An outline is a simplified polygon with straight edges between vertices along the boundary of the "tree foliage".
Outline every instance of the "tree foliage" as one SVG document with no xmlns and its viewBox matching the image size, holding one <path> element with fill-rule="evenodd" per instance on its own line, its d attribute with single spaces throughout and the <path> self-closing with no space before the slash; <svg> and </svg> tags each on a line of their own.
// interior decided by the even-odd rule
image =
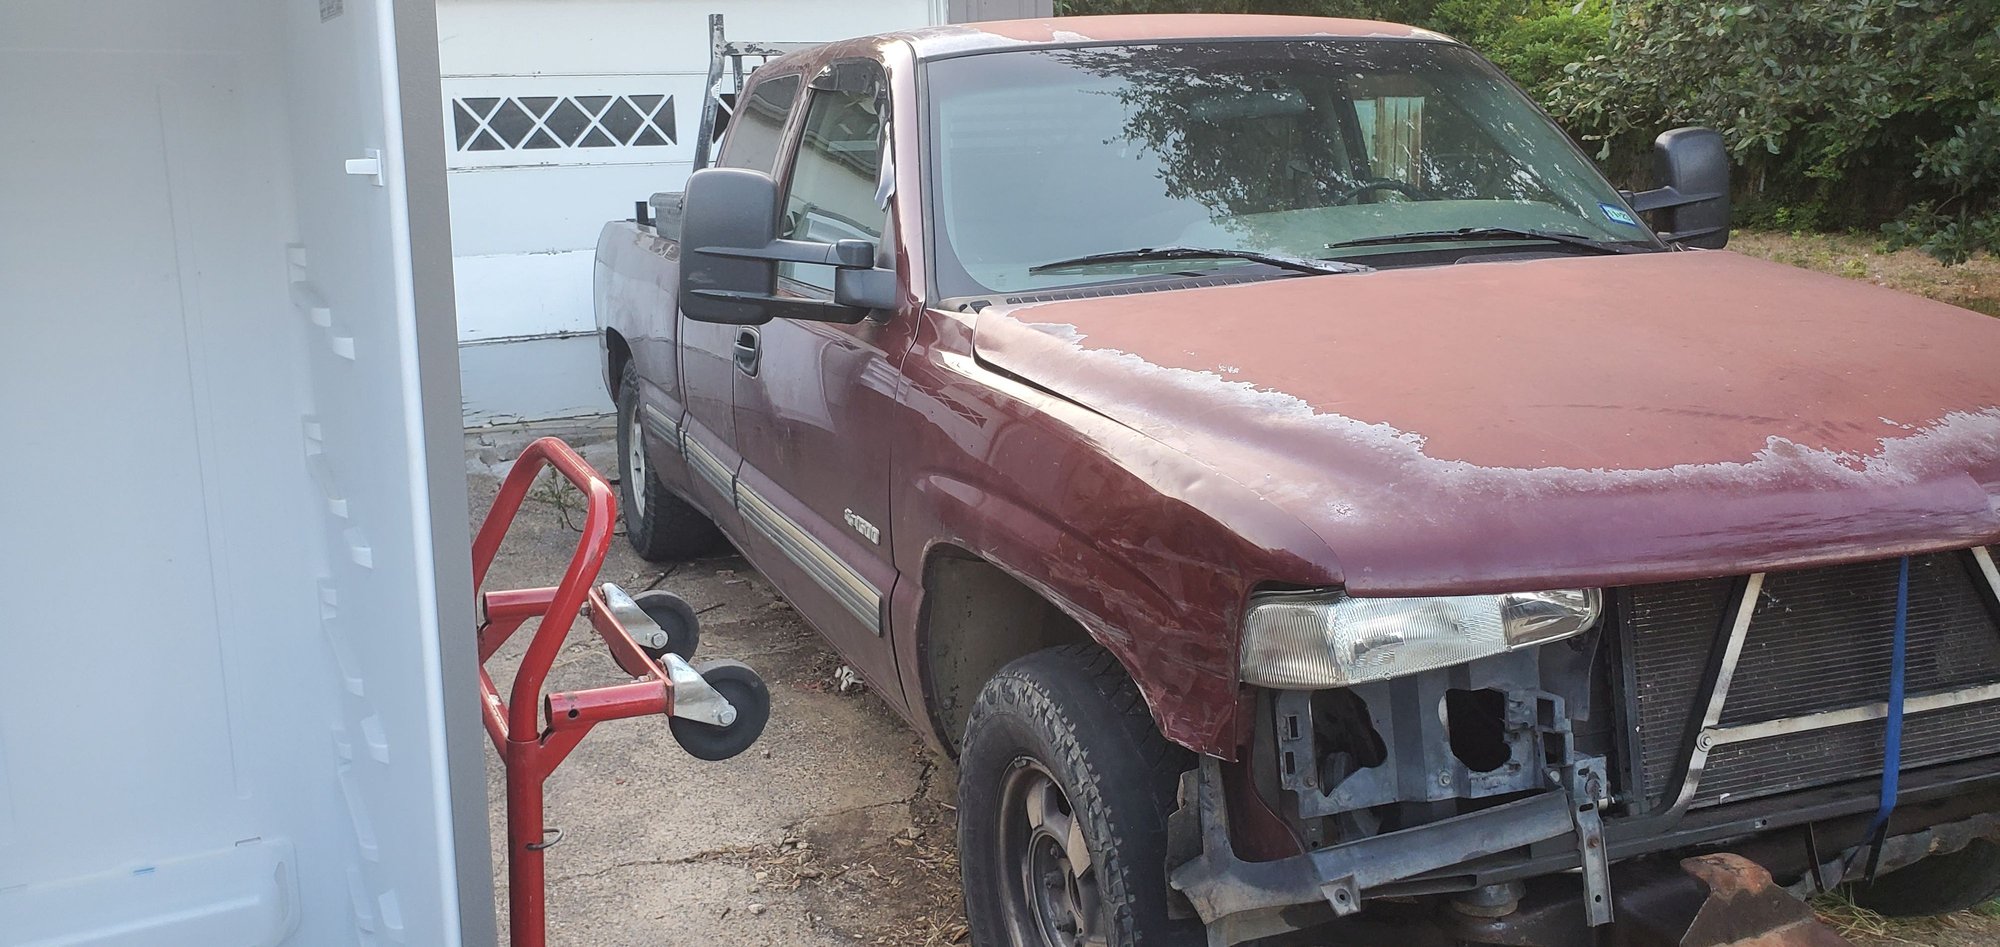
<svg viewBox="0 0 2000 947">
<path fill-rule="evenodd" d="M 1443 0 L 1430 8 L 1421 23 L 1458 38 L 1480 51 L 1526 88 L 1544 101 L 1565 78 L 1564 67 L 1604 52 L 1609 41 L 1612 0 Z"/>
<path fill-rule="evenodd" d="M 2000 143 L 2000 4 L 1957 0 L 1799 0 L 1753 3 L 1644 0 L 1620 5 L 1609 51 L 1566 66 L 1567 80 L 1552 85 L 1549 105 L 1573 130 L 1602 143 L 1603 154 L 1640 145 L 1654 130 L 1683 123 L 1718 127 L 1737 157 L 1751 207 L 1780 208 L 1776 222 L 1805 227 L 1852 226 L 1892 218 L 1891 239 L 1923 246 L 1943 260 L 1958 261 L 1974 248 L 1995 246 Z"/>
<path fill-rule="evenodd" d="M 1563 77 L 1563 66 L 1603 52 L 1608 40 L 1613 0 L 1056 0 L 1059 15 L 1194 12 L 1286 14 L 1364 18 L 1406 23 L 1436 30 L 1466 42 L 1497 63 L 1525 87 L 1542 96 Z"/>
</svg>

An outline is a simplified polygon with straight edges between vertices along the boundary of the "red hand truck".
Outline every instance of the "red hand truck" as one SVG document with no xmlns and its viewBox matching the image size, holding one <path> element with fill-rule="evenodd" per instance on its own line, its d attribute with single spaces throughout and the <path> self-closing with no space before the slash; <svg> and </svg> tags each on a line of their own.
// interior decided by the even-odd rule
<svg viewBox="0 0 2000 947">
<path fill-rule="evenodd" d="M 689 664 L 699 637 L 694 611 L 670 592 L 647 592 L 635 599 L 611 583 L 592 587 L 611 543 L 616 521 L 616 498 L 604 478 L 561 440 L 549 436 L 531 443 L 514 462 L 473 542 L 473 580 L 478 590 L 530 487 L 544 468 L 551 468 L 574 484 L 589 501 L 581 537 L 558 586 L 481 592 L 482 619 L 477 635 L 484 722 L 506 771 L 510 941 L 514 947 L 544 947 L 546 940 L 545 853 L 561 834 L 544 831 L 544 781 L 596 723 L 613 719 L 665 715 L 676 741 L 692 755 L 707 760 L 727 759 L 745 750 L 761 735 L 771 707 L 767 688 L 753 670 L 734 660 Z M 542 694 L 544 682 L 578 612 L 585 615 L 630 681 L 582 690 Z M 510 695 L 504 702 L 484 664 L 531 617 L 541 619 L 513 680 Z"/>
</svg>

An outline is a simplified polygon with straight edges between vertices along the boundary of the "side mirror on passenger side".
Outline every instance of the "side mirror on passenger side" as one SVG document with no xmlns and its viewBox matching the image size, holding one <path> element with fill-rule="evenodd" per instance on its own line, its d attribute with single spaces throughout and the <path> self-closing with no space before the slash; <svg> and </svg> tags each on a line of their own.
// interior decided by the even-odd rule
<svg viewBox="0 0 2000 947">
<path fill-rule="evenodd" d="M 1730 217 L 1730 160 L 1720 132 L 1701 127 L 1685 127 L 1663 132 L 1654 144 L 1654 188 L 1628 196 L 1634 210 L 1658 212 L 1657 228 L 1663 240 L 1689 247 L 1720 249 L 1727 245 Z"/>
<path fill-rule="evenodd" d="M 876 245 L 871 240 L 847 239 L 825 242 L 780 239 L 776 236 L 778 191 L 773 178 L 759 171 L 735 168 L 708 168 L 691 174 L 684 194 L 681 217 L 680 306 L 691 320 L 740 325 L 760 325 L 775 317 L 844 323 L 860 322 L 871 311 L 895 305 L 894 271 L 875 269 Z M 836 268 L 832 300 L 776 296 L 777 263 L 782 262 L 828 265 Z"/>
</svg>

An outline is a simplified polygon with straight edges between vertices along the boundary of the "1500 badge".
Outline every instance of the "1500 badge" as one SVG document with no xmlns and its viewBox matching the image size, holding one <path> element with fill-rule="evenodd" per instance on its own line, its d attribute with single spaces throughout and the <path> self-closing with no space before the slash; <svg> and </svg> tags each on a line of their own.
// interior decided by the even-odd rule
<svg viewBox="0 0 2000 947">
<path fill-rule="evenodd" d="M 860 516 L 850 509 L 845 509 L 843 513 L 844 520 L 850 527 L 873 544 L 879 544 L 880 531 L 876 526 Z"/>
</svg>

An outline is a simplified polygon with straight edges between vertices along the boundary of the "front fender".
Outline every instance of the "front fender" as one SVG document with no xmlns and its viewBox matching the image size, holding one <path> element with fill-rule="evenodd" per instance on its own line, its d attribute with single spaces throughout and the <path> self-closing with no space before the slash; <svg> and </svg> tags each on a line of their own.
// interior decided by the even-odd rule
<svg viewBox="0 0 2000 947">
<path fill-rule="evenodd" d="M 1001 568 L 1074 618 L 1130 671 L 1164 735 L 1195 751 L 1234 760 L 1240 740 L 1236 725 L 1238 629 L 1246 598 L 1259 584 L 1334 585 L 1340 580 L 1329 549 L 1297 520 L 1190 457 L 1073 403 L 999 375 L 920 337 L 904 398 L 915 417 L 894 524 L 901 584 L 892 618 L 907 687 L 919 662 L 916 621 L 921 605 L 924 558 L 940 543 L 961 548 Z"/>
</svg>

